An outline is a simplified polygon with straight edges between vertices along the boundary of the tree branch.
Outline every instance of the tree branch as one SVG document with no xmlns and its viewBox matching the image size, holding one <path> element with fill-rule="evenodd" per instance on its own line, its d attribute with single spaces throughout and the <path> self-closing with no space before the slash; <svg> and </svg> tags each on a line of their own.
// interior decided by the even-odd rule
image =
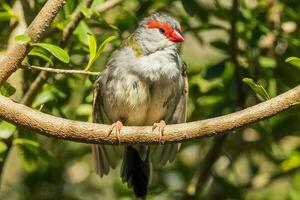
<svg viewBox="0 0 300 200">
<path fill-rule="evenodd" d="M 0 118 L 22 127 L 38 132 L 41 134 L 51 137 L 86 143 L 117 144 L 119 143 L 115 134 L 108 136 L 111 126 L 107 125 L 75 121 L 52 116 L 32 109 L 26 106 L 14 102 L 8 98 L 0 96 Z M 219 135 L 223 134 L 227 132 L 256 122 L 275 115 L 300 103 L 300 84 L 298 86 L 274 98 L 256 105 L 234 113 L 209 119 L 181 124 L 170 125 L 165 128 L 164 136 L 162 138 L 162 142 L 181 142 L 198 138 Z M 132 126 L 122 128 L 121 144 L 159 144 L 159 133 L 153 134 L 151 126 Z"/>
<path fill-rule="evenodd" d="M 21 103 L 27 105 L 31 105 L 33 100 L 34 100 L 38 92 L 42 87 L 46 81 L 48 77 L 48 72 L 44 71 L 43 71 L 39 73 L 39 74 L 35 79 L 28 90 L 25 94 L 21 101 Z M 78 12 L 74 17 L 67 25 L 64 29 L 63 32 L 62 37 L 59 43 L 60 47 L 64 47 L 68 39 L 72 34 L 75 29 L 79 23 L 82 18 L 83 20 L 83 16 L 81 12 Z M 114 6 L 117 5 L 123 1 L 120 0 L 111 0 L 104 2 L 98 6 L 97 11 L 102 13 L 108 10 Z M 90 0 L 86 0 L 84 4 L 88 7 L 92 6 Z M 48 67 L 50 66 L 45 66 Z"/>
<path fill-rule="evenodd" d="M 98 5 L 96 8 L 97 11 L 99 12 L 103 12 L 117 5 L 122 3 L 124 0 L 108 0 L 110 1 L 103 2 L 103 3 Z"/>
<path fill-rule="evenodd" d="M 63 30 L 62 37 L 60 40 L 59 44 L 62 48 L 63 47 L 65 46 L 67 41 L 72 34 L 73 32 L 76 28 L 79 23 L 84 17 L 84 16 L 78 8 L 75 12 L 76 12 L 73 19 L 72 17 L 72 19 Z M 85 0 L 85 2 L 84 2 L 86 7 L 89 8 L 91 7 L 93 0 Z"/>
<path fill-rule="evenodd" d="M 29 70 L 32 69 L 36 69 L 36 70 L 49 72 L 61 74 L 77 74 L 88 75 L 92 75 L 96 76 L 100 74 L 100 72 L 94 72 L 82 70 L 70 70 L 54 68 L 42 67 L 38 66 L 34 66 L 30 65 L 31 66 L 26 66 L 22 65 L 22 67 Z"/>
<path fill-rule="evenodd" d="M 36 17 L 30 25 L 25 33 L 27 35 L 30 37 L 32 42 L 37 42 L 41 38 L 42 34 L 48 27 L 59 11 L 62 6 L 64 5 L 65 1 L 63 0 L 48 0 L 44 6 Z M 0 63 L 0 85 L 2 85 L 13 72 L 17 70 L 30 48 L 30 46 L 25 44 L 14 44 L 7 52 L 4 58 Z"/>
</svg>

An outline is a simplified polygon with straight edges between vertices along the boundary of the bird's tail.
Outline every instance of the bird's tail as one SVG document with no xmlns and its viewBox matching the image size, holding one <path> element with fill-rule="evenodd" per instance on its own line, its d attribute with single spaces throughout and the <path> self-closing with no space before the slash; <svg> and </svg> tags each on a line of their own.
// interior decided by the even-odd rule
<svg viewBox="0 0 300 200">
<path fill-rule="evenodd" d="M 121 169 L 121 174 L 122 180 L 123 182 L 127 182 L 128 186 L 133 188 L 136 197 L 141 198 L 145 198 L 147 194 L 147 190 L 149 181 L 150 173 L 150 167 L 148 155 L 142 160 L 138 151 L 132 147 L 130 146 L 126 146 L 125 149 L 124 154 L 124 158 Z"/>
</svg>

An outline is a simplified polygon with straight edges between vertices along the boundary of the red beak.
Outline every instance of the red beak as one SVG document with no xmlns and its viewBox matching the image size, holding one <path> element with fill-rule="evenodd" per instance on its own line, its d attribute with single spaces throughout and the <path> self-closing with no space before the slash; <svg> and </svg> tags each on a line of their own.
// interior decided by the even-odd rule
<svg viewBox="0 0 300 200">
<path fill-rule="evenodd" d="M 170 41 L 177 42 L 183 42 L 184 40 L 183 36 L 178 32 L 175 30 L 170 34 L 169 39 Z"/>
</svg>

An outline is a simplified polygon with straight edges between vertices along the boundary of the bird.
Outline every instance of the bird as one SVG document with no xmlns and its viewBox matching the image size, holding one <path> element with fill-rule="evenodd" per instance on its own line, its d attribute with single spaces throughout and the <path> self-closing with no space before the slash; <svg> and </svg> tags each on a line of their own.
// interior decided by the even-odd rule
<svg viewBox="0 0 300 200">
<path fill-rule="evenodd" d="M 124 125 L 129 126 L 152 126 L 153 133 L 158 134 L 161 142 L 165 126 L 169 124 L 183 123 L 186 121 L 188 93 L 188 86 L 186 70 L 186 66 L 181 60 L 179 53 L 180 44 L 185 40 L 182 34 L 182 29 L 180 24 L 177 20 L 170 16 L 162 13 L 155 13 L 142 19 L 135 31 L 124 40 L 117 49 L 113 51 L 106 63 L 106 67 L 103 71 L 97 78 L 94 85 L 93 94 L 93 123 L 111 124 L 111 130 L 109 134 L 115 133 L 120 143 L 122 136 L 122 128 Z M 108 174 L 111 168 L 117 167 L 119 157 L 123 157 L 120 175 L 123 181 L 130 188 L 132 188 L 134 193 L 137 198 L 145 199 L 147 195 L 151 169 L 150 165 L 150 154 L 151 152 L 152 163 L 162 166 L 169 162 L 174 161 L 179 148 L 179 144 L 171 144 L 153 145 L 125 145 L 121 154 L 118 146 L 94 144 L 92 150 L 95 162 L 95 168 L 98 175 L 103 176 Z"/>
</svg>

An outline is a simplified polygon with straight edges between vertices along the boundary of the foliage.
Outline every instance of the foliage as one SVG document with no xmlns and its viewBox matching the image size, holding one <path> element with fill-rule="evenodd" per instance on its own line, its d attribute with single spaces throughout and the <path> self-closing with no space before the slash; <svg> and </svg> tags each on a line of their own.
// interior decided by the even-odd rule
<svg viewBox="0 0 300 200">
<path fill-rule="evenodd" d="M 102 71 L 108 56 L 135 28 L 140 20 L 154 11 L 164 12 L 175 17 L 181 22 L 186 40 L 181 49 L 181 57 L 188 65 L 190 99 L 188 105 L 188 121 L 194 121 L 230 113 L 276 96 L 300 83 L 299 57 L 300 53 L 300 31 L 299 27 L 300 5 L 297 0 L 284 1 L 258 0 L 238 0 L 238 9 L 233 10 L 231 1 L 217 0 L 212 1 L 194 0 L 129 0 L 102 13 L 97 12 L 97 7 L 105 1 L 95 0 L 90 9 L 77 0 L 67 0 L 66 4 L 54 21 L 40 43 L 31 43 L 30 38 L 22 34 L 17 36 L 15 32 L 16 27 L 22 27 L 23 22 L 30 23 L 47 0 L 22 1 L 21 7 L 25 10 L 24 15 L 13 6 L 20 1 L 7 1 L 0 2 L 0 58 L 12 41 L 29 45 L 33 47 L 23 64 L 42 66 L 47 65 L 68 69 Z M 94 173 L 89 145 L 47 138 L 20 128 L 16 132 L 16 127 L 7 122 L 0 121 L 0 160 L 5 162 L 5 167 L 2 173 L 2 185 L 0 193 L 0 199 L 132 199 L 131 192 L 119 179 L 119 167 L 108 176 L 101 179 Z M 299 199 L 300 155 L 300 111 L 299 106 L 272 118 L 237 131 L 237 134 L 230 134 L 212 170 L 210 181 L 200 184 L 203 189 L 198 197 L 204 199 Z M 35 99 L 33 107 L 49 114 L 82 121 L 91 121 L 93 77 L 74 75 L 50 75 Z M 183 143 L 175 162 L 163 168 L 155 168 L 152 177 L 149 199 L 180 199 L 188 192 L 193 191 L 197 177 L 203 165 L 204 157 L 212 145 L 214 137 Z M 38 73 L 33 70 L 17 74 L 15 78 L 0 88 L 1 94 L 15 99 L 28 90 Z M 59 47 L 59 41 L 62 36 L 62 31 L 74 16 L 78 9 L 85 16 L 69 39 L 64 48 Z M 17 153 L 9 153 L 9 159 L 5 159 L 11 138 L 13 146 L 18 149 Z M 234 23 L 237 31 L 231 28 Z M 13 80 L 22 80 L 20 84 Z M 235 12 L 237 19 L 232 18 Z"/>
</svg>

